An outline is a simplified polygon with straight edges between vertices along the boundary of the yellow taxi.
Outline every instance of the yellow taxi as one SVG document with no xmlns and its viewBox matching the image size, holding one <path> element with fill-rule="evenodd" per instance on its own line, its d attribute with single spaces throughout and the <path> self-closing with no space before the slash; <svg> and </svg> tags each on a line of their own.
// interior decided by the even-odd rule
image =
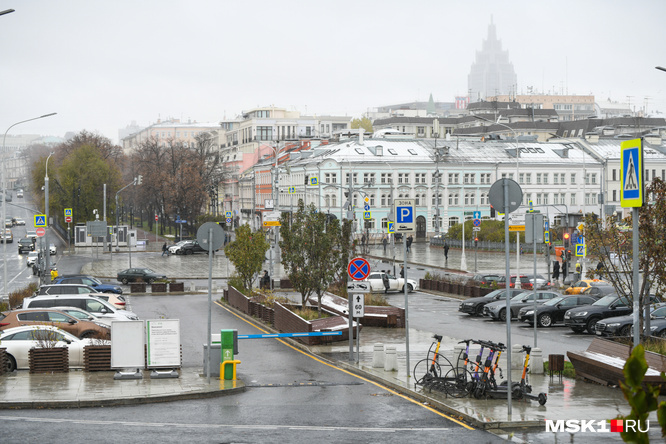
<svg viewBox="0 0 666 444">
<path fill-rule="evenodd" d="M 591 287 L 604 286 L 611 286 L 611 284 L 605 281 L 598 279 L 583 279 L 585 280 L 580 280 L 574 283 L 568 288 L 563 293 L 569 295 L 574 294 L 580 294 L 587 289 Z"/>
</svg>

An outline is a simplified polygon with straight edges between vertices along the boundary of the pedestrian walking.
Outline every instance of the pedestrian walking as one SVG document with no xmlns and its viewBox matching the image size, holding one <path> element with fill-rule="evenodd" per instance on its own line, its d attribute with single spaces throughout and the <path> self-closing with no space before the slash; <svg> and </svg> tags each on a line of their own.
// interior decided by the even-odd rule
<svg viewBox="0 0 666 444">
<path fill-rule="evenodd" d="M 552 276 L 555 281 L 557 281 L 559 280 L 560 270 L 560 265 L 558 260 L 555 260 L 553 266 L 553 272 Z"/>
<path fill-rule="evenodd" d="M 404 278 L 404 267 L 405 266 L 401 265 L 400 276 L 402 278 Z"/>
<path fill-rule="evenodd" d="M 383 250 L 385 254 L 386 252 L 388 241 L 386 236 L 384 236 L 382 240 Z"/>
<path fill-rule="evenodd" d="M 604 267 L 603 263 L 600 261 L 599 261 L 596 268 L 596 274 L 597 272 L 598 279 L 602 279 L 602 278 Z"/>
<path fill-rule="evenodd" d="M 443 248 L 445 257 L 445 261 L 448 261 L 448 257 L 449 247 L 447 242 L 445 241 Z"/>
<path fill-rule="evenodd" d="M 388 276 L 388 274 L 385 270 L 382 274 L 382 281 L 384 285 L 385 289 L 385 294 L 387 294 L 389 289 L 390 289 L 390 282 Z"/>
<path fill-rule="evenodd" d="M 264 270 L 264 274 L 261 279 L 260 282 L 260 288 L 263 289 L 270 289 L 270 277 L 267 270 Z"/>
<path fill-rule="evenodd" d="M 411 252 L 411 247 L 413 240 L 412 234 L 406 238 L 406 250 L 407 252 Z"/>
<path fill-rule="evenodd" d="M 166 253 L 168 256 L 168 252 L 167 243 L 165 242 L 162 247 L 162 255 L 163 257 Z"/>
<path fill-rule="evenodd" d="M 361 238 L 361 245 L 362 249 L 365 249 L 366 241 L 366 237 L 364 233 Z"/>
</svg>

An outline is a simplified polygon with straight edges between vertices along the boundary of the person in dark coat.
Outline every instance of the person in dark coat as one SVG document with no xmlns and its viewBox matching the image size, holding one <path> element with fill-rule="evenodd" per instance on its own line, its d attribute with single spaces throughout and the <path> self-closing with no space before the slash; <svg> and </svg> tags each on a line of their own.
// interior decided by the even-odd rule
<svg viewBox="0 0 666 444">
<path fill-rule="evenodd" d="M 449 247 L 447 242 L 445 242 L 443 248 L 446 262 L 448 259 L 448 257 Z"/>
<path fill-rule="evenodd" d="M 388 291 L 390 288 L 390 284 L 388 276 L 388 272 L 384 271 L 382 276 L 382 280 L 385 288 L 385 294 L 389 292 Z"/>
<path fill-rule="evenodd" d="M 404 278 L 404 267 L 405 266 L 401 265 L 400 276 L 402 278 Z"/>
<path fill-rule="evenodd" d="M 557 281 L 559 280 L 560 270 L 560 266 L 559 261 L 555 260 L 553 266 L 553 272 L 552 276 L 555 281 Z"/>
<path fill-rule="evenodd" d="M 162 247 L 162 255 L 163 257 L 166 253 L 168 256 L 168 250 L 167 243 L 165 242 Z"/>
<path fill-rule="evenodd" d="M 384 236 L 382 240 L 383 249 L 384 253 L 386 253 L 387 243 L 388 245 L 388 240 L 386 236 Z"/>
<path fill-rule="evenodd" d="M 406 238 L 406 250 L 407 252 L 411 252 L 411 246 L 413 241 L 413 237 L 411 235 Z"/>
<path fill-rule="evenodd" d="M 264 270 L 264 274 L 261 279 L 260 284 L 260 288 L 263 289 L 270 289 L 270 277 L 267 270 Z"/>
</svg>

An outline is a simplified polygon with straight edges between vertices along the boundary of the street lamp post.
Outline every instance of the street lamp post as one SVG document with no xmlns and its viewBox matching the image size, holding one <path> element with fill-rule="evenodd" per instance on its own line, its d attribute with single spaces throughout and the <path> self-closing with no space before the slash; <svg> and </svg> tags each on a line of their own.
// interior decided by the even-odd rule
<svg viewBox="0 0 666 444">
<path fill-rule="evenodd" d="M 55 152 L 51 152 L 47 158 L 45 166 L 45 176 L 44 180 L 45 196 L 45 212 L 47 229 L 45 230 L 44 239 L 44 260 L 45 268 L 41 278 L 43 284 L 50 283 L 50 248 L 48 240 L 49 215 L 49 187 L 48 166 L 48 162 L 50 158 Z"/>
<path fill-rule="evenodd" d="M 116 252 L 119 252 L 119 232 L 120 234 L 119 225 L 119 213 L 118 206 L 119 208 L 118 199 L 119 193 L 127 188 L 132 185 L 140 185 L 142 182 L 142 175 L 138 175 L 140 176 L 134 178 L 133 181 L 128 184 L 117 192 L 115 197 L 116 211 Z M 130 254 L 130 268 L 131 266 L 131 252 Z M 127 238 L 128 245 L 129 247 L 129 238 Z M 128 234 L 129 237 L 129 231 Z"/>
<path fill-rule="evenodd" d="M 17 122 L 11 125 L 4 134 L 3 139 L 2 151 L 0 154 L 2 157 L 2 167 L 0 170 L 1 174 L 0 183 L 2 190 L 0 197 L 2 204 L 2 217 L 3 231 L 5 228 L 4 226 L 6 218 L 6 205 L 5 198 L 6 194 L 5 175 L 5 146 L 7 134 L 11 128 L 20 124 L 52 116 L 57 113 L 51 113 L 45 115 Z M 5 297 L 8 297 L 7 264 L 6 242 L 3 242 L 3 293 Z M 13 10 L 2 11 L 5 13 L 13 12 Z"/>
</svg>

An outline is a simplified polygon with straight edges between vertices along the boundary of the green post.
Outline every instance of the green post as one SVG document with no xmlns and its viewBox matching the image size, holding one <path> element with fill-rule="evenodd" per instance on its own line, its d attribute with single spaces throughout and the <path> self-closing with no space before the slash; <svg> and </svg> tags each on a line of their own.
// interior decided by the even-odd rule
<svg viewBox="0 0 666 444">
<path fill-rule="evenodd" d="M 222 329 L 220 337 L 221 343 L 221 363 L 234 360 L 234 330 L 228 329 Z M 224 368 L 224 375 L 221 374 L 221 377 L 226 380 L 230 380 L 234 379 L 233 371 L 234 365 L 225 365 Z"/>
</svg>

